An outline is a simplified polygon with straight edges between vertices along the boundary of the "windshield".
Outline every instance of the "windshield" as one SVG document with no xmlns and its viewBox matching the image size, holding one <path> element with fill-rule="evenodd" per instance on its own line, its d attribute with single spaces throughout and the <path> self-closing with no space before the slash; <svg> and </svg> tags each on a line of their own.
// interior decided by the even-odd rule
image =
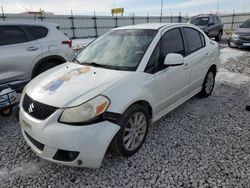
<svg viewBox="0 0 250 188">
<path fill-rule="evenodd" d="M 135 71 L 140 62 L 154 37 L 156 36 L 157 30 L 116 30 L 111 32 L 99 38 L 86 47 L 76 58 L 76 61 L 82 64 L 88 64 L 94 66 L 98 66 L 106 68 L 121 70 L 131 70 Z"/>
<path fill-rule="evenodd" d="M 246 23 L 245 21 L 241 27 L 242 28 L 250 28 L 250 20 L 247 20 Z"/>
<path fill-rule="evenodd" d="M 209 22 L 209 17 L 199 17 L 195 18 L 192 18 L 190 22 L 192 24 L 199 26 L 207 26 Z"/>
</svg>

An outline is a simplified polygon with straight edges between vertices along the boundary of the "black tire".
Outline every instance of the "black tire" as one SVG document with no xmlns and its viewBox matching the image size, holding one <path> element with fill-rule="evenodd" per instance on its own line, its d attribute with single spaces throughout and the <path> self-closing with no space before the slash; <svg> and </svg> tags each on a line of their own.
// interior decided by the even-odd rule
<svg viewBox="0 0 250 188">
<path fill-rule="evenodd" d="M 3 117 L 10 117 L 12 115 L 13 109 L 11 108 L 7 108 L 5 109 L 0 111 L 0 115 Z"/>
<path fill-rule="evenodd" d="M 42 64 L 37 67 L 34 73 L 33 77 L 35 77 L 44 72 L 58 65 L 58 63 L 52 62 L 43 62 Z"/>
<path fill-rule="evenodd" d="M 140 149 L 144 142 L 148 132 L 148 129 L 150 120 L 148 111 L 143 106 L 136 104 L 135 104 L 125 111 L 121 118 L 118 124 L 122 127 L 121 128 L 116 135 L 112 141 L 111 146 L 112 151 L 113 151 L 119 155 L 122 156 L 126 157 L 130 156 L 134 154 Z M 137 115 L 135 114 L 143 115 L 145 118 L 146 124 L 143 119 L 145 126 L 143 126 L 144 131 L 142 131 L 144 135 L 140 142 L 139 137 L 139 136 L 135 140 L 135 136 L 132 136 L 133 140 L 128 144 L 130 138 L 128 140 L 127 144 L 129 145 L 133 142 L 137 139 L 138 142 L 133 149 L 131 147 L 131 150 L 127 149 L 124 142 L 125 137 L 130 137 L 129 134 L 126 134 L 127 129 L 133 130 L 132 125 L 129 129 L 129 120 L 135 116 Z M 135 127 L 139 128 L 139 126 L 133 126 Z M 133 134 L 132 131 L 129 133 Z M 135 118 L 134 121 L 135 123 Z M 126 132 L 125 130 L 126 127 Z"/>
<path fill-rule="evenodd" d="M 216 74 L 214 70 L 213 69 L 209 69 L 209 71 L 207 73 L 203 83 L 201 93 L 200 91 L 199 95 L 201 98 L 205 98 L 209 96 L 210 96 L 213 91 L 215 83 L 215 74 Z"/>
<path fill-rule="evenodd" d="M 223 34 L 221 30 L 216 38 L 215 36 L 215 40 L 218 42 L 221 41 L 222 35 Z"/>
<path fill-rule="evenodd" d="M 247 111 L 250 111 L 250 105 L 247 105 L 246 108 Z"/>
</svg>

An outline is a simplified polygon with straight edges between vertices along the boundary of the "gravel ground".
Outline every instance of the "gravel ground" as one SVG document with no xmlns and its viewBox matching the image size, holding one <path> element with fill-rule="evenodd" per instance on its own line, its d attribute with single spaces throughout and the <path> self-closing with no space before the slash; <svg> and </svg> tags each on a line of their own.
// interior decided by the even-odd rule
<svg viewBox="0 0 250 188">
<path fill-rule="evenodd" d="M 0 118 L 0 187 L 120 187 L 244 187 L 250 187 L 250 113 L 244 110 L 248 93 L 247 83 L 250 83 L 249 69 L 244 70 L 243 66 L 249 66 L 250 61 L 249 52 L 244 52 L 244 57 L 240 57 L 235 59 L 231 58 L 227 61 L 223 63 L 217 78 L 216 86 L 213 94 L 209 98 L 203 99 L 195 97 L 190 100 L 154 124 L 151 128 L 145 144 L 139 152 L 130 158 L 122 158 L 108 152 L 105 157 L 102 166 L 99 170 L 63 166 L 48 162 L 35 156 L 34 154 L 25 143 L 21 135 L 18 121 L 13 118 Z"/>
</svg>

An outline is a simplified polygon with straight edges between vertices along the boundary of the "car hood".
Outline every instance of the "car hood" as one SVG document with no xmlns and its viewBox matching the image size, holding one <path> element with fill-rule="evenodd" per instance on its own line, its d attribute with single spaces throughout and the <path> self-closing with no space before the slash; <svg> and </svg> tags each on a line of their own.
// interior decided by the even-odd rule
<svg viewBox="0 0 250 188">
<path fill-rule="evenodd" d="M 238 28 L 236 31 L 236 33 L 246 35 L 246 34 L 250 35 L 250 28 Z"/>
<path fill-rule="evenodd" d="M 73 63 L 65 63 L 46 72 L 40 75 L 31 81 L 27 86 L 26 90 L 26 94 L 32 98 L 32 99 L 42 103 L 61 108 L 79 105 L 80 104 L 100 94 L 116 83 L 132 74 L 132 72 L 124 71 L 113 70 L 88 66 L 81 65 Z"/>
</svg>

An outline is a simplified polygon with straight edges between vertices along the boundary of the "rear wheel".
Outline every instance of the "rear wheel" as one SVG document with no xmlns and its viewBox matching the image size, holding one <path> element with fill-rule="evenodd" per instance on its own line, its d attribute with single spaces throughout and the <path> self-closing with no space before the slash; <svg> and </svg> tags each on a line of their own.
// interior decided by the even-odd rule
<svg viewBox="0 0 250 188">
<path fill-rule="evenodd" d="M 130 156 L 137 152 L 140 149 L 144 142 L 147 134 L 148 132 L 149 120 L 149 116 L 148 111 L 143 108 L 143 106 L 135 104 L 131 107 L 123 114 L 121 119 L 119 123 L 121 127 L 121 128 L 114 138 L 111 146 L 113 150 L 114 151 L 118 154 L 122 156 Z"/>
<path fill-rule="evenodd" d="M 217 42 L 221 41 L 222 36 L 222 32 L 221 30 L 216 38 L 215 36 L 215 39 Z"/>
<path fill-rule="evenodd" d="M 43 62 L 42 64 L 37 67 L 34 73 L 33 77 L 35 77 L 44 72 L 58 65 L 58 63 L 52 62 Z"/>
<path fill-rule="evenodd" d="M 212 69 L 210 69 L 207 74 L 203 83 L 202 89 L 200 93 L 199 92 L 199 96 L 204 98 L 210 96 L 214 88 L 215 82 L 215 71 Z"/>
</svg>

